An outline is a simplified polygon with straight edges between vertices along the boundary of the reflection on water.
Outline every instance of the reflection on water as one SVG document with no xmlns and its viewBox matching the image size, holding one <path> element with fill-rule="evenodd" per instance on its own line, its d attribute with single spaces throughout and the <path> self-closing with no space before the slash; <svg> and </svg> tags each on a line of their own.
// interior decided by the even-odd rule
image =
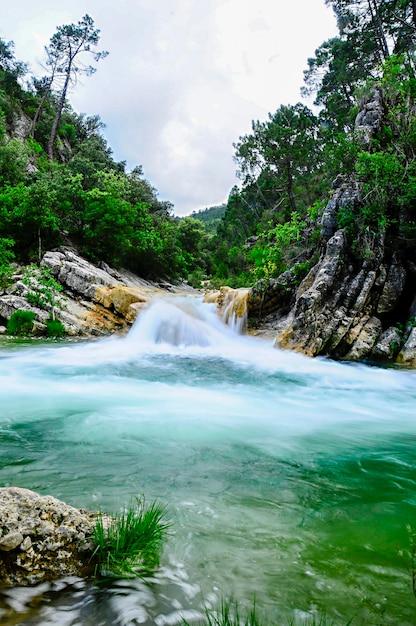
<svg viewBox="0 0 416 626">
<path fill-rule="evenodd" d="M 218 320 L 211 306 L 192 299 L 160 302 L 143 314 L 127 337 L 86 343 L 13 348 L 7 343 L 0 352 L 0 485 L 16 485 L 57 497 L 77 507 L 115 511 L 129 502 L 131 495 L 144 493 L 148 500 L 156 498 L 168 505 L 174 530 L 166 546 L 161 572 L 147 585 L 140 581 L 119 582 L 105 587 L 72 578 L 32 589 L 4 590 L 0 598 L 0 617 L 5 624 L 56 624 L 60 626 L 123 624 L 178 624 L 182 613 L 190 620 L 200 614 L 203 602 L 213 604 L 229 593 L 244 603 L 256 598 L 257 605 L 276 625 L 325 611 L 338 625 L 355 616 L 354 624 L 416 624 L 416 603 L 403 550 L 409 545 L 406 524 L 415 522 L 415 373 L 339 363 L 282 352 L 261 341 L 236 335 Z"/>
</svg>

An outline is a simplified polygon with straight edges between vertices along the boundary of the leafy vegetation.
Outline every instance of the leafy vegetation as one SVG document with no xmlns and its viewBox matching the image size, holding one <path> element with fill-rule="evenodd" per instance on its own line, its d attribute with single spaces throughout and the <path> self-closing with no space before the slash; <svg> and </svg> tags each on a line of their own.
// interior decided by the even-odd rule
<svg viewBox="0 0 416 626">
<path fill-rule="evenodd" d="M 68 87 L 80 72 L 93 73 L 96 67 L 85 62 L 90 58 L 97 63 L 108 53 L 98 50 L 99 31 L 88 14 L 76 23 L 57 27 L 45 51 L 47 74 L 39 80 L 28 76 L 27 66 L 15 58 L 12 42 L 0 41 L 0 289 L 5 289 L 11 280 L 11 262 L 39 263 L 45 250 L 68 241 L 90 260 L 128 268 L 144 278 L 186 280 L 197 287 L 209 279 L 212 285 L 250 286 L 260 278 L 272 278 L 290 267 L 301 277 L 317 255 L 320 217 L 331 190 L 332 181 L 339 174 L 359 180 L 360 202 L 343 205 L 337 216 L 338 226 L 346 228 L 352 261 L 368 258 L 379 241 L 395 241 L 404 253 L 411 255 L 416 248 L 416 221 L 413 208 L 416 198 L 416 80 L 414 52 L 416 40 L 416 15 L 413 2 L 383 2 L 379 0 L 325 0 L 334 8 L 340 34 L 322 43 L 307 62 L 303 94 L 314 96 L 320 112 L 316 113 L 303 104 L 281 105 L 264 121 L 252 121 L 252 131 L 235 141 L 235 159 L 241 184 L 231 189 L 226 205 L 208 208 L 181 219 L 174 217 L 171 203 L 159 200 L 156 189 L 144 177 L 140 164 L 128 172 L 124 162 L 116 162 L 101 132 L 104 126 L 99 116 L 85 117 L 74 112 L 66 98 Z M 378 92 L 385 120 L 368 145 L 353 131 L 357 112 L 374 96 Z M 23 138 L 15 128 L 26 128 Z"/>
<path fill-rule="evenodd" d="M 25 310 L 17 310 L 12 314 L 7 323 L 7 330 L 9 334 L 16 335 L 27 335 L 31 334 L 35 317 L 35 313 L 31 311 Z"/>
<path fill-rule="evenodd" d="M 94 552 L 94 560 L 97 564 L 97 571 L 102 576 L 112 576 L 122 578 L 130 578 L 147 575 L 153 572 L 158 565 L 162 546 L 170 526 L 170 522 L 164 520 L 166 508 L 153 501 L 148 507 L 143 498 L 135 498 L 126 510 L 109 518 L 102 515 L 98 517 L 93 537 L 96 548 Z"/>
</svg>

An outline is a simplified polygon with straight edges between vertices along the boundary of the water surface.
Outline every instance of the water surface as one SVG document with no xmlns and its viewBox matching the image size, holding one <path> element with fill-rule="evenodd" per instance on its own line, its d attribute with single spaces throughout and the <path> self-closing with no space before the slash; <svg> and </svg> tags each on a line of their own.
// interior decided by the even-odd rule
<svg viewBox="0 0 416 626">
<path fill-rule="evenodd" d="M 62 499 L 73 506 L 112 512 L 123 508 L 135 494 L 166 503 L 174 526 L 163 555 L 162 569 L 150 584 L 128 581 L 100 587 L 74 578 L 28 590 L 5 590 L 0 597 L 0 617 L 5 624 L 53 624 L 61 626 L 180 624 L 180 615 L 197 616 L 204 602 L 214 604 L 224 595 L 232 595 L 244 604 L 256 598 L 257 607 L 274 625 L 325 613 L 337 624 L 378 624 L 415 625 L 416 607 L 409 571 L 407 523 L 416 526 L 415 453 L 415 372 L 340 363 L 280 351 L 263 341 L 239 336 L 219 322 L 211 306 L 191 299 L 158 302 L 143 314 L 127 336 L 86 343 L 16 344 L 4 341 L 0 350 L 0 484 L 27 488 Z"/>
</svg>

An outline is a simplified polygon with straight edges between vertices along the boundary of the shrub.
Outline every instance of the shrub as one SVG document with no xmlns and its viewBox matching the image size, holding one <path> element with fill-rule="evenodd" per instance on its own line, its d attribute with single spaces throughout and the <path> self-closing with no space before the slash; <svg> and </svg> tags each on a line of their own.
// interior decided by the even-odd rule
<svg viewBox="0 0 416 626">
<path fill-rule="evenodd" d="M 31 334 L 33 328 L 33 324 L 35 317 L 35 313 L 31 311 L 23 310 L 17 310 L 12 314 L 7 323 L 7 330 L 9 334 L 20 335 Z"/>
<path fill-rule="evenodd" d="M 147 507 L 143 498 L 135 498 L 126 510 L 110 518 L 108 525 L 104 517 L 99 514 L 94 532 L 93 539 L 96 546 L 93 557 L 97 564 L 98 575 L 107 576 L 112 576 L 120 578 L 130 578 L 148 575 L 159 565 L 159 560 L 163 542 L 170 526 L 170 522 L 162 520 L 167 509 L 154 501 Z"/>
<path fill-rule="evenodd" d="M 46 325 L 47 329 L 47 335 L 51 337 L 60 337 L 64 335 L 65 333 L 65 328 L 61 322 L 59 321 L 61 320 L 55 320 L 52 319 L 48 320 Z"/>
<path fill-rule="evenodd" d="M 63 288 L 54 278 L 49 267 L 43 266 L 38 267 L 33 264 L 26 267 L 22 281 L 27 288 L 26 300 L 37 307 L 50 309 L 52 320 L 54 320 L 54 312 L 55 308 L 63 309 L 64 305 L 64 299 L 59 295 Z"/>
</svg>

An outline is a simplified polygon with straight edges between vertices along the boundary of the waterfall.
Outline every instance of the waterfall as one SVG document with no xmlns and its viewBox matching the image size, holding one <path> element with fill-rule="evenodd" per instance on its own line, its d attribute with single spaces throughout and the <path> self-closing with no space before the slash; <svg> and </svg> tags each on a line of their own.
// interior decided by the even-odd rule
<svg viewBox="0 0 416 626">
<path fill-rule="evenodd" d="M 207 293 L 204 299 L 205 302 L 216 303 L 219 316 L 221 317 L 222 321 L 235 331 L 236 333 L 241 334 L 245 332 L 247 328 L 248 307 L 250 290 L 246 288 L 234 289 L 227 287 L 221 287 L 220 291 L 212 291 Z"/>
<path fill-rule="evenodd" d="M 315 620 L 315 607 L 328 606 L 338 623 L 347 623 L 354 614 L 360 624 L 374 624 L 373 604 L 362 603 L 363 594 L 381 600 L 385 624 L 415 624 L 410 578 L 397 553 L 410 547 L 405 524 L 416 517 L 415 484 L 416 398 L 415 372 L 330 361 L 277 349 L 269 342 L 236 333 L 232 327 L 244 317 L 248 298 L 244 291 L 223 289 L 207 298 L 170 296 L 156 300 L 142 312 L 126 336 L 86 341 L 15 340 L 0 336 L 0 485 L 16 485 L 56 496 L 79 509 L 120 511 L 137 494 L 162 501 L 172 514 L 173 531 L 165 545 L 160 569 L 146 586 L 143 581 L 109 581 L 102 587 L 73 578 L 28 589 L 0 589 L 0 621 L 6 626 L 18 623 L 96 626 L 131 624 L 180 626 L 184 615 L 204 614 L 203 601 L 231 591 L 248 604 L 254 596 L 270 623 L 293 623 L 308 610 Z"/>
<path fill-rule="evenodd" d="M 173 346 L 194 346 L 205 347 L 221 344 L 238 330 L 237 324 L 233 323 L 231 314 L 227 315 L 231 322 L 226 326 L 216 313 L 215 306 L 202 302 L 201 298 L 177 297 L 155 300 L 151 306 L 142 313 L 136 321 L 129 334 L 129 341 L 138 344 L 169 344 Z"/>
</svg>

